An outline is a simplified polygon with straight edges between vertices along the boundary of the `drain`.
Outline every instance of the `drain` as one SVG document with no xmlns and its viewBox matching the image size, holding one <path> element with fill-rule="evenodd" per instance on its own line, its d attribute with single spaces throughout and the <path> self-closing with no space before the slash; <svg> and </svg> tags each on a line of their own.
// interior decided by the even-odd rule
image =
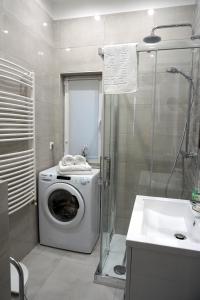
<svg viewBox="0 0 200 300">
<path fill-rule="evenodd" d="M 116 265 L 114 268 L 114 272 L 118 275 L 124 275 L 126 272 L 126 267 L 122 265 Z"/>
<path fill-rule="evenodd" d="M 125 267 L 126 263 L 126 249 L 125 251 L 122 263 L 121 265 L 115 265 L 113 269 L 114 269 L 114 272 L 118 275 L 124 275 L 126 272 L 126 265 Z"/>
<path fill-rule="evenodd" d="M 184 234 L 180 233 L 175 233 L 174 235 L 177 239 L 182 240 L 188 239 L 187 238 Z"/>
</svg>

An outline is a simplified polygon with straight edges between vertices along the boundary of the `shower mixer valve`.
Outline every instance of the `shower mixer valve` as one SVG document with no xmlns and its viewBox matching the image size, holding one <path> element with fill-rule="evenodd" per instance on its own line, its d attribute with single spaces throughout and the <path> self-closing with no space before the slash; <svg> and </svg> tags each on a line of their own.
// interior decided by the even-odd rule
<svg viewBox="0 0 200 300">
<path fill-rule="evenodd" d="M 187 158 L 185 159 L 189 158 L 193 158 L 197 157 L 197 153 L 195 152 L 191 152 L 181 151 L 181 156 L 182 154 L 183 158 Z"/>
</svg>

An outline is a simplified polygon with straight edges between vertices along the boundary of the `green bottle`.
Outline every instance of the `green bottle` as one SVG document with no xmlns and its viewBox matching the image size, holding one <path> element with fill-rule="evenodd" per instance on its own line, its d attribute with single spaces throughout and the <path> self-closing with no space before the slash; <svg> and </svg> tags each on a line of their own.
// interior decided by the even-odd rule
<svg viewBox="0 0 200 300">
<path fill-rule="evenodd" d="M 192 201 L 195 201 L 200 202 L 200 193 L 197 189 L 193 189 L 192 194 Z"/>
</svg>

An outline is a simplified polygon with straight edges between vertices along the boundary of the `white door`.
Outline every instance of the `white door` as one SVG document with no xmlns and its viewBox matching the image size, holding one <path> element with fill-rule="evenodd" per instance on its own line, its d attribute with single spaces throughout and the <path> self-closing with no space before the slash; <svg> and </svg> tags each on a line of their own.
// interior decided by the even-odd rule
<svg viewBox="0 0 200 300">
<path fill-rule="evenodd" d="M 82 195 L 72 186 L 68 184 L 62 183 L 55 183 L 48 188 L 45 195 L 45 200 L 46 201 L 42 202 L 43 208 L 47 216 L 49 221 L 60 228 L 66 229 L 71 228 L 78 225 L 81 221 L 84 215 L 85 209 L 84 201 Z"/>
</svg>

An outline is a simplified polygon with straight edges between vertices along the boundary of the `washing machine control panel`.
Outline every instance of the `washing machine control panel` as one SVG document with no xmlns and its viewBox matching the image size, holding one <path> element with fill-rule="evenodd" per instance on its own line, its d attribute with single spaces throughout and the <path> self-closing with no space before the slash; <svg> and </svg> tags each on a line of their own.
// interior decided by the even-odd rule
<svg viewBox="0 0 200 300">
<path fill-rule="evenodd" d="M 57 179 L 62 180 L 70 181 L 71 179 L 71 177 L 69 176 L 57 176 Z"/>
<path fill-rule="evenodd" d="M 86 177 L 81 177 L 80 179 L 80 183 L 83 185 L 85 185 L 89 183 L 91 181 Z"/>
<path fill-rule="evenodd" d="M 54 174 L 50 173 L 49 174 L 45 173 L 41 173 L 40 176 L 40 180 L 42 181 L 49 182 L 57 180 L 55 179 L 59 180 L 56 182 L 61 182 L 65 181 L 71 183 L 71 184 L 75 183 L 76 184 L 80 184 L 84 186 L 90 183 L 90 178 L 89 178 L 86 176 L 82 176 L 78 177 L 74 176 L 63 176 L 59 175 L 55 176 Z"/>
<path fill-rule="evenodd" d="M 69 176 L 62 176 L 58 175 L 56 178 L 59 180 L 63 181 L 67 181 L 72 184 L 75 183 L 75 184 L 80 183 L 82 185 L 87 185 L 89 182 L 90 184 L 90 182 L 89 178 L 85 177 L 77 177 L 71 176 L 73 177 Z"/>
<path fill-rule="evenodd" d="M 41 173 L 40 176 L 41 180 L 44 181 L 52 181 L 53 179 L 53 175 L 51 174 L 47 174 Z"/>
</svg>

